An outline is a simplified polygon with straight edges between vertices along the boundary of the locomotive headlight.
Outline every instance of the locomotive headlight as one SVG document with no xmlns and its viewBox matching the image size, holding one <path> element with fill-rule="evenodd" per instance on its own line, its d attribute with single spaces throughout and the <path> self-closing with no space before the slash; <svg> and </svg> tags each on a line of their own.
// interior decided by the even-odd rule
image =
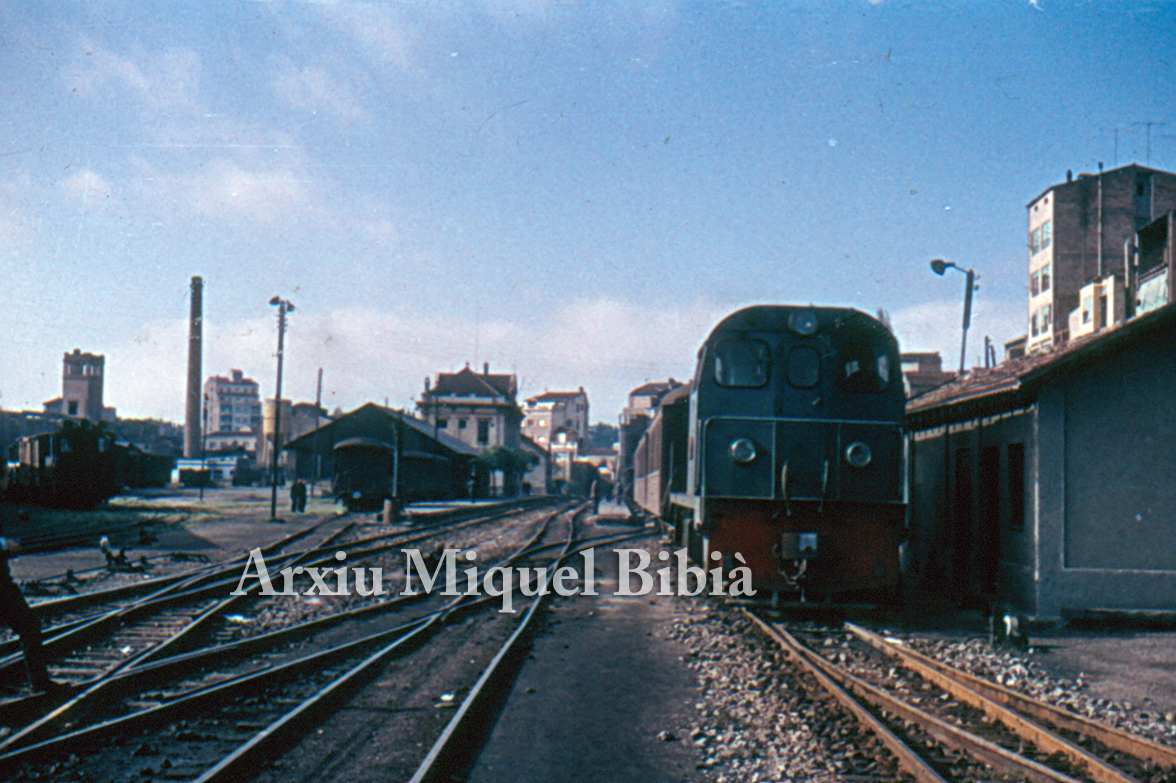
<svg viewBox="0 0 1176 783">
<path fill-rule="evenodd" d="M 800 335 L 804 336 L 808 336 L 813 334 L 817 331 L 818 325 L 816 314 L 810 310 L 798 310 L 791 313 L 788 320 L 788 325 L 791 330 Z"/>
<path fill-rule="evenodd" d="M 729 451 L 732 460 L 738 464 L 747 464 L 753 461 L 757 455 L 757 451 L 755 445 L 750 439 L 744 438 L 739 438 L 731 443 Z"/>
<path fill-rule="evenodd" d="M 868 445 L 860 441 L 856 441 L 848 446 L 845 451 L 845 460 L 852 466 L 856 468 L 864 468 L 869 464 L 872 458 L 872 452 Z"/>
</svg>

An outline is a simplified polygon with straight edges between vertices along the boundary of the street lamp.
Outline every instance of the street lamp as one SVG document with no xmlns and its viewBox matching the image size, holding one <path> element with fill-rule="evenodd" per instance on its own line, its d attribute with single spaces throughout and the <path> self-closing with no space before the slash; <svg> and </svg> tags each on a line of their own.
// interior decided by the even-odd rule
<svg viewBox="0 0 1176 783">
<path fill-rule="evenodd" d="M 966 274 L 966 287 L 963 320 L 963 333 L 959 371 L 961 375 L 965 372 L 967 333 L 970 324 L 972 297 L 976 277 L 972 269 L 963 269 L 952 262 L 948 262 L 941 259 L 935 259 L 930 262 L 931 269 L 938 275 L 943 276 L 949 267 Z"/>
<path fill-rule="evenodd" d="M 273 448 L 271 458 L 272 464 L 271 489 L 271 519 L 276 519 L 278 472 L 278 459 L 280 444 L 281 395 L 284 343 L 284 335 L 287 313 L 295 310 L 294 304 L 275 295 L 268 303 L 279 308 L 278 340 L 277 349 L 277 369 L 274 420 Z"/>
</svg>

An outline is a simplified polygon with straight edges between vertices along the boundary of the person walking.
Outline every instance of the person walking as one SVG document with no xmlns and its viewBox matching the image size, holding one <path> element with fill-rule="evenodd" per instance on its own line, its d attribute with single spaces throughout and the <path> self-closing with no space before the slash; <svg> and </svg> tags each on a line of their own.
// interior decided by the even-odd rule
<svg viewBox="0 0 1176 783">
<path fill-rule="evenodd" d="M 50 691 L 59 689 L 66 686 L 51 679 L 47 667 L 47 657 L 42 645 L 40 623 L 33 613 L 11 575 L 8 559 L 22 549 L 18 541 L 0 536 L 0 617 L 19 637 L 23 649 L 26 668 L 33 691 Z"/>
</svg>

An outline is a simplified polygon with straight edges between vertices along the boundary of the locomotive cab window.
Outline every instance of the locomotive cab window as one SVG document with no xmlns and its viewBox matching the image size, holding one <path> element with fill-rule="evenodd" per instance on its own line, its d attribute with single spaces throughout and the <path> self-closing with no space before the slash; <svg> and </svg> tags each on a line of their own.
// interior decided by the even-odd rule
<svg viewBox="0 0 1176 783">
<path fill-rule="evenodd" d="M 885 390 L 889 384 L 891 371 L 890 366 L 890 358 L 883 347 L 862 343 L 849 343 L 842 346 L 839 352 L 839 365 L 838 386 L 845 392 L 879 392 Z"/>
<path fill-rule="evenodd" d="M 724 340 L 715 346 L 714 374 L 715 380 L 719 385 L 729 387 L 761 387 L 767 382 L 769 361 L 769 348 L 764 342 L 757 340 Z"/>
<path fill-rule="evenodd" d="M 787 366 L 787 380 L 790 385 L 797 388 L 812 388 L 818 384 L 820 376 L 820 358 L 816 349 L 810 346 L 795 346 L 789 351 Z"/>
</svg>

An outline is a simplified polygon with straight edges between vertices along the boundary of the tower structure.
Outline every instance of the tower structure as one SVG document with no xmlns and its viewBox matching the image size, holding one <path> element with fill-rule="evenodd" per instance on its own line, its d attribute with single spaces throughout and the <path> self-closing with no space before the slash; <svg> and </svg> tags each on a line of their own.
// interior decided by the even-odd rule
<svg viewBox="0 0 1176 783">
<path fill-rule="evenodd" d="M 68 418 L 88 420 L 95 423 L 102 420 L 103 408 L 103 392 L 104 356 L 81 352 L 79 348 L 63 355 L 63 379 L 62 414 Z"/>
</svg>

